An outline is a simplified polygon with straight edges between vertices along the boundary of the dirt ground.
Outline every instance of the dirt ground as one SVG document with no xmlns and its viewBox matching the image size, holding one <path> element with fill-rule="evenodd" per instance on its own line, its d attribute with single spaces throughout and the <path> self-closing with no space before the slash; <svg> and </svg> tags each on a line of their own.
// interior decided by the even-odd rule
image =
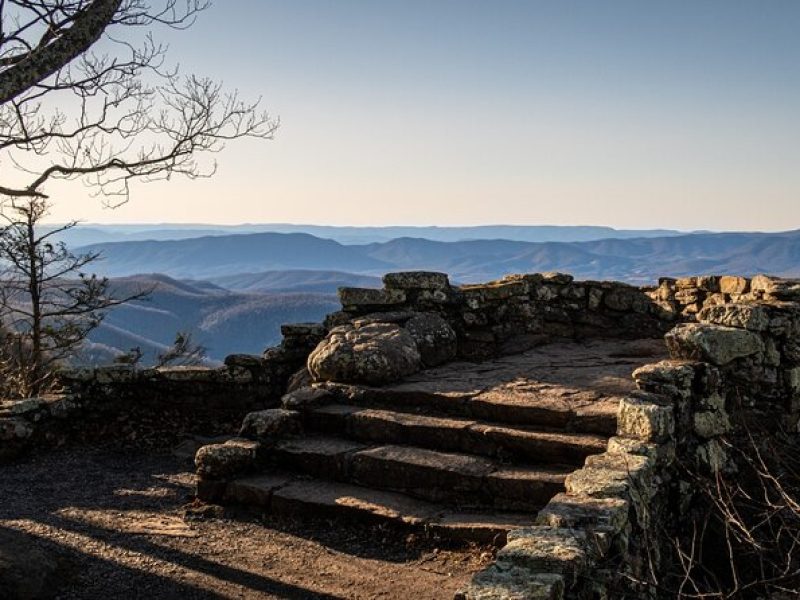
<svg viewBox="0 0 800 600">
<path fill-rule="evenodd" d="M 0 468 L 0 531 L 39 546 L 59 563 L 54 598 L 104 600 L 145 598 L 152 599 L 244 598 L 249 599 L 447 599 L 492 557 L 488 551 L 478 548 L 438 548 L 434 542 L 381 528 L 310 519 L 299 521 L 243 514 L 188 519 L 184 506 L 192 500 L 192 460 L 161 449 L 141 452 L 82 447 L 57 449 Z"/>
</svg>

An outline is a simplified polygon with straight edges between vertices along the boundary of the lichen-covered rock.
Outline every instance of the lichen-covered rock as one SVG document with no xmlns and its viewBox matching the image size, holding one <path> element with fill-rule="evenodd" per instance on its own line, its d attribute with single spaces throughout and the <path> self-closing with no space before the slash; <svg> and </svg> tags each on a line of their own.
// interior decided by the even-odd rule
<svg viewBox="0 0 800 600">
<path fill-rule="evenodd" d="M 578 496 L 559 493 L 538 513 L 536 523 L 540 525 L 555 527 L 576 529 L 583 528 L 603 531 L 613 534 L 620 532 L 628 522 L 629 503 L 624 498 L 596 498 L 589 496 Z"/>
<path fill-rule="evenodd" d="M 668 397 L 685 397 L 690 394 L 695 374 L 695 368 L 690 364 L 684 364 L 674 361 L 662 361 L 642 366 L 635 370 L 632 375 L 639 389 L 646 391 L 664 395 Z"/>
<path fill-rule="evenodd" d="M 648 442 L 659 442 L 667 440 L 674 434 L 675 426 L 674 410 L 672 405 L 654 395 L 627 396 L 620 401 L 618 411 L 618 421 L 617 432 L 619 436 L 633 438 Z"/>
<path fill-rule="evenodd" d="M 641 290 L 631 287 L 623 287 L 621 285 L 612 289 L 605 294 L 603 301 L 608 308 L 618 311 L 631 311 L 643 313 L 647 311 L 652 302 Z"/>
<path fill-rule="evenodd" d="M 330 390 L 321 387 L 307 386 L 289 392 L 282 397 L 281 402 L 283 408 L 293 411 L 300 411 L 305 410 L 325 404 L 327 402 L 331 402 L 334 398 Z"/>
<path fill-rule="evenodd" d="M 738 276 L 721 276 L 719 280 L 719 287 L 721 292 L 727 294 L 742 294 L 748 291 L 749 287 L 749 282 L 746 278 Z"/>
<path fill-rule="evenodd" d="M 344 287 L 338 289 L 339 298 L 342 305 L 346 307 L 350 306 L 365 307 L 379 307 L 396 305 L 401 304 L 406 301 L 406 295 L 403 290 L 393 289 L 384 289 Z"/>
<path fill-rule="evenodd" d="M 413 271 L 409 272 L 396 272 L 388 273 L 383 276 L 383 283 L 387 288 L 402 289 L 424 289 L 429 290 L 446 289 L 450 287 L 448 275 L 445 273 L 421 271 Z"/>
<path fill-rule="evenodd" d="M 646 456 L 617 453 L 604 453 L 599 455 L 588 457 L 585 467 L 568 475 L 565 480 L 565 490 L 570 495 L 582 495 L 600 498 L 624 498 L 632 501 L 635 510 L 639 513 L 642 503 L 648 501 L 655 492 L 654 459 Z"/>
<path fill-rule="evenodd" d="M 759 335 L 751 331 L 743 329 L 718 325 L 695 323 L 685 323 L 677 326 L 665 335 L 665 340 L 672 356 L 676 358 L 682 358 L 707 361 L 718 366 L 728 364 L 736 359 L 764 352 L 764 343 Z"/>
<path fill-rule="evenodd" d="M 699 412 L 695 412 L 693 416 L 693 428 L 695 432 L 699 437 L 709 439 L 724 434 L 730 431 L 732 427 L 729 417 L 725 411 L 703 411 Z"/>
<path fill-rule="evenodd" d="M 724 304 L 716 306 L 708 306 L 700 311 L 697 318 L 702 323 L 708 323 L 746 329 L 753 331 L 764 331 L 769 327 L 770 319 L 764 307 L 758 305 L 738 304 Z"/>
<path fill-rule="evenodd" d="M 249 413 L 245 416 L 239 433 L 241 437 L 268 441 L 275 440 L 300 432 L 302 428 L 300 413 L 294 410 L 278 409 L 268 409 Z"/>
<path fill-rule="evenodd" d="M 367 383 L 373 385 L 379 385 L 395 381 L 420 370 L 422 366 L 421 357 L 414 339 L 410 333 L 396 324 L 386 323 L 372 323 L 359 327 L 347 325 L 333 329 L 311 354 L 308 359 L 308 369 L 315 381 L 332 381 L 350 383 Z"/>
<path fill-rule="evenodd" d="M 221 444 L 212 444 L 201 447 L 195 455 L 195 465 L 199 476 L 209 479 L 222 479 L 229 478 L 252 469 L 255 464 L 260 446 L 258 442 L 242 439 L 233 439 Z"/>
<path fill-rule="evenodd" d="M 795 300 L 800 298 L 800 281 L 793 279 L 786 279 L 761 275 L 757 275 L 751 279 L 751 291 L 763 294 L 767 297 L 780 300 Z"/>
<path fill-rule="evenodd" d="M 469 585 L 455 594 L 454 600 L 561 600 L 564 596 L 564 577 L 558 574 L 534 572 L 525 568 L 493 564 L 474 575 Z"/>
<path fill-rule="evenodd" d="M 543 526 L 534 526 L 526 528 L 512 530 L 508 535 L 508 544 L 497 553 L 497 564 L 501 566 L 524 568 L 543 573 L 555 573 L 569 577 L 570 583 L 580 576 L 587 565 L 588 557 L 586 532 L 571 529 Z"/>
<path fill-rule="evenodd" d="M 424 366 L 429 367 L 437 366 L 453 359 L 457 352 L 457 336 L 452 327 L 439 315 L 432 313 L 419 313 L 405 323 L 405 328 L 411 335 L 415 342 Z"/>
<path fill-rule="evenodd" d="M 289 379 L 286 388 L 287 393 L 300 389 L 309 385 L 312 383 L 312 378 L 306 366 L 303 367 L 303 368 L 295 372 Z"/>
<path fill-rule="evenodd" d="M 712 472 L 716 472 L 723 469 L 727 462 L 727 454 L 723 446 L 716 439 L 712 439 L 697 447 L 696 452 L 696 456 L 701 466 Z"/>
</svg>

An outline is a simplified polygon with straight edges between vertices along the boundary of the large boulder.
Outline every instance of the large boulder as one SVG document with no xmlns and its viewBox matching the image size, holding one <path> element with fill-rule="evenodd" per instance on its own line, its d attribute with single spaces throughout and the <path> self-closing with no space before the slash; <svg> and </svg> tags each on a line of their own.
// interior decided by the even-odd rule
<svg viewBox="0 0 800 600">
<path fill-rule="evenodd" d="M 416 343 L 424 367 L 431 367 L 442 364 L 455 358 L 457 350 L 457 337 L 455 332 L 446 320 L 434 313 L 421 313 L 414 316 L 406 322 L 405 327 Z"/>
<path fill-rule="evenodd" d="M 665 335 L 665 340 L 672 356 L 678 358 L 706 361 L 719 366 L 727 364 L 736 359 L 764 352 L 765 346 L 761 336 L 749 330 L 712 324 L 692 323 L 686 323 L 677 326 Z"/>
<path fill-rule="evenodd" d="M 307 366 L 314 381 L 331 381 L 379 385 L 395 381 L 418 371 L 422 368 L 421 356 L 413 336 L 405 329 L 394 323 L 367 323 L 362 325 L 345 325 L 334 328 L 309 356 Z"/>
</svg>

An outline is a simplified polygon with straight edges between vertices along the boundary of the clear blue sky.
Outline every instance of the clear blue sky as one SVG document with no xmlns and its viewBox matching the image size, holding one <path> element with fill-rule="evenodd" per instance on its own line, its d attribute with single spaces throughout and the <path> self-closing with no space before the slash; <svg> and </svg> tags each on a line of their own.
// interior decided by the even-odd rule
<svg viewBox="0 0 800 600">
<path fill-rule="evenodd" d="M 94 221 L 303 222 L 342 224 L 452 224 L 507 223 L 604 224 L 612 226 L 774 230 L 800 228 L 800 1 L 653 1 L 285 0 L 219 0 L 188 32 L 157 32 L 171 43 L 171 55 L 185 70 L 222 79 L 248 96 L 263 96 L 265 106 L 283 122 L 275 141 L 232 144 L 219 158 L 219 173 L 213 180 L 137 186 L 129 204 L 111 213 L 77 187 L 70 188 L 69 212 L 64 202 L 53 217 L 77 216 Z"/>
</svg>

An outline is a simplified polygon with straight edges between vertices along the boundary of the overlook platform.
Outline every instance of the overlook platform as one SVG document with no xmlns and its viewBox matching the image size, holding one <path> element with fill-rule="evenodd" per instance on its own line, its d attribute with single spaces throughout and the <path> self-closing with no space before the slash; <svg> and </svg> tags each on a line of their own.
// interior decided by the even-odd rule
<svg viewBox="0 0 800 600">
<path fill-rule="evenodd" d="M 509 530 L 534 523 L 536 512 L 563 489 L 566 476 L 582 466 L 587 457 L 604 451 L 609 437 L 616 432 L 616 413 L 620 398 L 635 387 L 630 373 L 641 365 L 667 357 L 663 340 L 596 340 L 554 342 L 520 354 L 501 357 L 480 363 L 454 362 L 409 376 L 399 383 L 378 387 L 332 383 L 317 384 L 311 398 L 288 395 L 283 406 L 300 412 L 304 434 L 279 441 L 267 454 L 268 467 L 262 472 L 232 479 L 220 493 L 225 503 L 245 504 L 278 514 L 348 517 L 364 522 L 383 522 L 456 540 L 503 545 Z"/>
</svg>

